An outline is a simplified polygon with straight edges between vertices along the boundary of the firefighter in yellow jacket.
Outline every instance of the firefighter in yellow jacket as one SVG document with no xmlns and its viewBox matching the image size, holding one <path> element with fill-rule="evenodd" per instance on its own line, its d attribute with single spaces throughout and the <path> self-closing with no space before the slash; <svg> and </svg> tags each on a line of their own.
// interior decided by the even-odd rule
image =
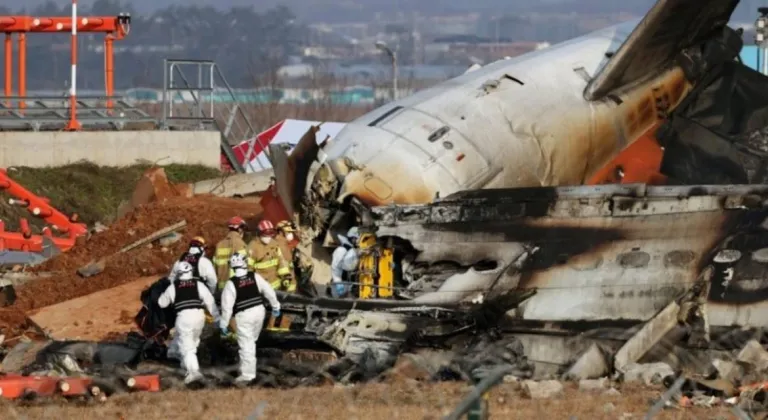
<svg viewBox="0 0 768 420">
<path fill-rule="evenodd" d="M 273 224 L 268 220 L 261 220 L 258 226 L 259 236 L 251 241 L 248 245 L 249 264 L 249 269 L 253 270 L 267 280 L 274 289 L 286 292 L 295 292 L 295 283 L 291 283 L 291 274 L 288 262 L 282 252 L 280 245 L 275 239 L 277 233 Z"/>
<path fill-rule="evenodd" d="M 288 262 L 292 277 L 292 288 L 303 294 L 310 296 L 315 296 L 316 294 L 310 283 L 313 269 L 312 261 L 295 245 L 298 240 L 296 227 L 291 221 L 285 220 L 278 223 L 276 227 L 279 234 L 276 238 L 281 247 L 282 252 Z"/>
<path fill-rule="evenodd" d="M 221 291 L 229 278 L 233 277 L 234 273 L 229 265 L 230 257 L 235 253 L 240 251 L 247 252 L 247 246 L 243 238 L 245 230 L 247 225 L 241 217 L 235 216 L 228 221 L 229 232 L 226 237 L 217 243 L 213 262 L 217 272 L 218 286 L 218 291 Z"/>
</svg>

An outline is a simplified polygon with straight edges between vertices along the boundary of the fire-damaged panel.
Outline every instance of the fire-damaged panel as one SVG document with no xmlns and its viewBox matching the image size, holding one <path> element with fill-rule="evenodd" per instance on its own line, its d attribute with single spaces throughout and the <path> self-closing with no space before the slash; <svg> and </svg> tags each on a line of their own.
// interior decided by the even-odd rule
<svg viewBox="0 0 768 420">
<path fill-rule="evenodd" d="M 768 217 L 768 185 L 730 186 L 650 187 L 630 185 L 568 188 L 541 188 L 475 191 L 422 206 L 392 206 L 373 208 L 379 238 L 395 237 L 409 244 L 412 254 L 404 258 L 405 288 L 410 290 L 415 301 L 433 304 L 454 301 L 475 301 L 511 290 L 526 291 L 535 290 L 537 294 L 521 305 L 517 315 L 523 320 L 552 321 L 647 320 L 673 300 L 679 298 L 697 279 L 704 268 L 711 265 L 715 268 L 709 299 L 712 325 L 730 325 L 734 322 L 754 326 L 768 325 L 768 305 L 762 289 L 768 290 L 768 243 L 765 222 Z M 453 270 L 441 277 L 424 268 L 433 265 L 445 266 L 446 262 L 454 263 Z M 743 253 L 739 258 L 724 259 L 721 254 L 736 251 Z"/>
<path fill-rule="evenodd" d="M 758 184 L 767 182 L 766 161 L 768 154 L 768 77 L 736 62 L 728 62 L 691 93 L 672 116 L 669 122 L 659 130 L 657 136 L 665 151 L 661 169 L 664 174 L 670 177 L 670 183 L 683 184 L 705 183 L 714 184 Z"/>
</svg>

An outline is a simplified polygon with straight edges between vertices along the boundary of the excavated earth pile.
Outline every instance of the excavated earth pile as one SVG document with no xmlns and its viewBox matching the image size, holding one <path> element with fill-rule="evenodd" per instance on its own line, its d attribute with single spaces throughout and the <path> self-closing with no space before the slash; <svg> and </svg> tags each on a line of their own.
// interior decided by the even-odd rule
<svg viewBox="0 0 768 420">
<path fill-rule="evenodd" d="M 257 203 L 213 197 L 196 197 L 192 199 L 177 198 L 142 206 L 103 232 L 95 235 L 85 244 L 40 266 L 38 271 L 58 272 L 62 274 L 37 280 L 18 289 L 18 308 L 26 311 L 49 305 L 120 285 L 137 277 L 168 273 L 173 262 L 184 249 L 193 236 L 203 236 L 212 245 L 227 235 L 226 222 L 230 217 L 238 215 L 249 220 L 259 216 L 260 208 Z M 161 248 L 151 245 L 111 257 L 104 271 L 96 276 L 84 279 L 76 274 L 77 269 L 90 261 L 111 255 L 127 244 L 142 238 L 185 219 L 188 225 L 183 232 L 183 239 L 167 248 Z"/>
<path fill-rule="evenodd" d="M 53 276 L 40 278 L 20 286 L 16 290 L 18 298 L 15 304 L 0 311 L 0 328 L 6 336 L 14 336 L 26 330 L 23 313 L 127 283 L 139 277 L 166 274 L 193 236 L 204 236 L 211 246 L 208 253 L 213 251 L 214 244 L 226 235 L 226 221 L 232 216 L 241 216 L 254 228 L 262 209 L 257 202 L 206 196 L 196 196 L 192 198 L 173 197 L 139 206 L 103 232 L 96 233 L 83 244 L 35 268 L 36 272 L 51 272 Z M 125 246 L 164 228 L 185 220 L 188 224 L 181 232 L 183 239 L 167 247 L 151 244 L 109 258 L 104 271 L 92 277 L 84 278 L 75 273 L 78 268 L 92 261 L 112 255 Z"/>
</svg>

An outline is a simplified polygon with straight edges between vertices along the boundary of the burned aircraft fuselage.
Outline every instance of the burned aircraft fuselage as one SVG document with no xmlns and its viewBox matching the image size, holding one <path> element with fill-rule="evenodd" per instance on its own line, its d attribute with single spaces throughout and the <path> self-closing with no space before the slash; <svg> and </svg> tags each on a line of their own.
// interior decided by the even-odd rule
<svg viewBox="0 0 768 420">
<path fill-rule="evenodd" d="M 707 265 L 715 267 L 709 298 L 709 322 L 714 326 L 742 325 L 760 327 L 768 324 L 768 186 L 729 186 L 653 187 L 641 185 L 483 190 L 461 193 L 429 205 L 376 207 L 373 212 L 380 237 L 392 236 L 406 240 L 414 259 L 404 266 L 406 271 L 421 264 L 450 261 L 460 264 L 465 270 L 426 285 L 410 275 L 406 290 L 418 284 L 419 292 L 413 301 L 436 304 L 459 300 L 475 301 L 511 290 L 525 291 L 536 290 L 536 294 L 521 305 L 514 316 L 521 320 L 552 321 L 591 321 L 610 320 L 645 321 L 687 290 Z M 480 267 L 471 267 L 481 261 L 486 262 Z"/>
<path fill-rule="evenodd" d="M 290 157 L 278 148 L 271 150 L 278 191 L 288 215 L 300 213 L 303 230 L 329 247 L 335 244 L 335 237 L 365 216 L 365 207 L 392 204 L 424 204 L 459 191 L 482 188 L 509 188 L 584 184 L 629 145 L 663 122 L 700 82 L 737 55 L 741 47 L 740 34 L 725 25 L 738 1 L 660 0 L 642 20 L 618 25 L 539 51 L 499 61 L 384 106 L 349 123 L 333 140 L 317 147 L 314 132 L 302 139 Z"/>
<path fill-rule="evenodd" d="M 313 240 L 334 247 L 336 236 L 354 225 L 375 228 L 378 238 L 397 242 L 403 281 L 397 297 L 430 306 L 466 301 L 480 302 L 504 291 L 537 291 L 514 314 L 520 320 L 555 321 L 646 320 L 688 289 L 704 267 L 714 262 L 717 273 L 710 292 L 710 322 L 715 325 L 753 325 L 762 323 L 762 300 L 753 297 L 762 291 L 762 222 L 768 214 L 762 206 L 763 187 L 551 187 L 582 184 L 641 136 L 671 117 L 688 98 L 716 80 L 741 49 L 740 34 L 725 25 L 738 1 L 660 0 L 637 26 L 630 23 L 591 34 L 549 49 L 492 64 L 379 109 L 349 124 L 332 142 L 318 146 L 313 135 L 304 137 L 290 157 L 275 148 L 273 155 L 277 191 L 289 215 L 299 214 L 305 243 Z M 684 158 L 687 145 L 674 138 L 665 145 Z M 315 281 L 327 283 L 330 272 L 316 269 Z M 689 102 L 685 112 L 695 115 L 700 101 Z M 672 176 L 679 179 L 689 166 L 684 161 Z M 733 305 L 751 305 L 749 311 L 732 311 Z"/>
</svg>

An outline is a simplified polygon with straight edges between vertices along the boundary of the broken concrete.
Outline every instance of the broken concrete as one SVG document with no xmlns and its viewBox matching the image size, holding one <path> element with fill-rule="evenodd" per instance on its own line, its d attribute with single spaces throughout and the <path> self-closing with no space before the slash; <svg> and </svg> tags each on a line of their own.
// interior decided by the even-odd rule
<svg viewBox="0 0 768 420">
<path fill-rule="evenodd" d="M 608 378 L 603 377 L 599 379 L 582 379 L 579 383 L 579 391 L 588 391 L 592 392 L 597 391 L 604 391 L 609 388 L 610 382 Z"/>
<path fill-rule="evenodd" d="M 525 396 L 532 399 L 547 399 L 562 395 L 564 391 L 563 385 L 559 382 L 555 380 L 550 380 L 537 382 L 530 380 L 522 381 L 522 389 Z"/>
<path fill-rule="evenodd" d="M 764 372 L 768 367 L 768 353 L 757 340 L 750 340 L 739 353 L 737 356 L 737 360 L 752 366 L 759 372 Z"/>
<path fill-rule="evenodd" d="M 742 378 L 745 373 L 745 369 L 737 362 L 732 362 L 719 359 L 712 360 L 712 364 L 716 369 L 718 374 L 718 378 L 734 383 L 741 378 Z"/>
<path fill-rule="evenodd" d="M 223 197 L 247 196 L 257 194 L 267 190 L 271 182 L 273 175 L 273 170 L 266 170 L 253 173 L 237 174 L 224 176 L 220 178 L 216 178 L 197 182 L 192 185 L 192 190 L 193 194 L 212 194 Z"/>
<path fill-rule="evenodd" d="M 642 382 L 648 385 L 656 385 L 661 384 L 665 377 L 674 376 L 674 372 L 670 366 L 664 363 L 654 363 L 644 364 L 630 363 L 624 367 L 623 378 L 624 382 L 630 383 L 633 382 Z"/>
<path fill-rule="evenodd" d="M 598 345 L 593 343 L 578 359 L 565 374 L 565 378 L 569 380 L 592 379 L 600 378 L 610 373 L 610 367 L 603 352 Z"/>
</svg>

